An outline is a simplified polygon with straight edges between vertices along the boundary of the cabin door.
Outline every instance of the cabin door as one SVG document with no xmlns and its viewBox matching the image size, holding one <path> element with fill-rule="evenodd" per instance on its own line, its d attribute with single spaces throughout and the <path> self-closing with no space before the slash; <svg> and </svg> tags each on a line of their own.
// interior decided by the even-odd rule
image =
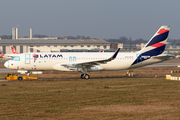
<svg viewBox="0 0 180 120">
<path fill-rule="evenodd" d="M 25 54 L 25 64 L 30 64 L 31 60 L 30 55 L 32 54 Z"/>
</svg>

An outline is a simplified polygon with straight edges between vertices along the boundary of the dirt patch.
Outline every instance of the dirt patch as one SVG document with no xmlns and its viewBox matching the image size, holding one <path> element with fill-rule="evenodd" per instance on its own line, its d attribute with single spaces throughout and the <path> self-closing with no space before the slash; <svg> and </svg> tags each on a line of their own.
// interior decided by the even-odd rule
<svg viewBox="0 0 180 120">
<path fill-rule="evenodd" d="M 1 86 L 8 86 L 6 84 L 2 84 Z"/>
<path fill-rule="evenodd" d="M 105 89 L 109 89 L 111 87 L 107 86 L 102 87 Z"/>
<path fill-rule="evenodd" d="M 110 86 L 108 87 L 115 88 L 122 88 L 129 87 L 140 86 L 144 86 L 149 84 L 140 84 L 136 85 L 134 84 L 132 85 L 120 85 Z"/>
<path fill-rule="evenodd" d="M 89 107 L 83 109 L 83 110 L 87 110 L 100 111 L 111 111 L 126 112 L 135 112 L 139 113 L 148 112 L 153 112 L 162 110 L 166 110 L 175 109 L 172 107 L 167 106 L 163 106 L 147 105 L 111 105 L 107 106 L 103 106 Z"/>
</svg>

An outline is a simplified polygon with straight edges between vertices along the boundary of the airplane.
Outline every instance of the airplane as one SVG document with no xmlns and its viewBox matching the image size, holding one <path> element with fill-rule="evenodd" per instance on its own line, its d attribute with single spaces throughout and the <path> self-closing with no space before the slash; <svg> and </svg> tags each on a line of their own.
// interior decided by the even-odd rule
<svg viewBox="0 0 180 120">
<path fill-rule="evenodd" d="M 1 50 L 0 48 L 0 58 L 3 58 L 4 54 Z"/>
<path fill-rule="evenodd" d="M 11 58 L 12 54 L 4 54 L 0 49 L 0 54 L 1 62 L 4 62 L 12 58 L 12 56 Z M 13 48 L 15 47 L 11 46 L 12 53 L 15 54 L 20 54 Z"/>
<path fill-rule="evenodd" d="M 6 68 L 11 69 L 17 70 L 20 72 L 27 72 L 28 77 L 34 71 L 51 71 L 55 70 L 62 71 L 74 71 L 81 72 L 81 78 L 84 79 L 89 79 L 90 77 L 87 73 L 87 72 L 94 71 L 115 71 L 132 69 L 161 62 L 169 59 L 173 57 L 172 55 L 167 54 L 163 54 L 165 47 L 167 43 L 168 33 L 169 35 L 170 26 L 161 26 L 151 39 L 148 42 L 144 47 L 144 48 L 139 51 L 135 52 L 120 52 L 119 53 L 120 49 L 119 47 L 114 53 L 100 52 L 102 53 L 96 52 L 85 52 L 81 53 L 77 52 L 57 52 L 51 53 L 53 52 L 46 53 L 48 52 L 34 53 L 29 53 L 15 54 L 11 55 L 12 59 L 5 62 L 4 65 Z"/>
<path fill-rule="evenodd" d="M 0 48 L 0 62 L 4 61 L 3 60 L 4 54 Z"/>
<path fill-rule="evenodd" d="M 7 55 L 3 53 L 3 52 L 0 48 L 0 61 L 2 62 L 7 60 L 11 58 L 12 57 L 6 57 Z M 15 47 L 11 47 L 11 49 L 13 53 L 14 54 L 18 54 L 14 48 Z M 13 52 L 14 51 L 16 52 Z M 9 56 L 9 55 L 8 54 L 8 56 Z"/>
<path fill-rule="evenodd" d="M 15 54 L 20 54 L 13 48 L 15 47 L 11 46 L 12 53 Z"/>
</svg>

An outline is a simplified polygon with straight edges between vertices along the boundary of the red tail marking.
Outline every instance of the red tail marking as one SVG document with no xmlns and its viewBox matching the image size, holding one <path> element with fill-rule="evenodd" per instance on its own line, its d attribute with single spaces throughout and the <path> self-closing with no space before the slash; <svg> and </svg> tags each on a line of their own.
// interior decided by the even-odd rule
<svg viewBox="0 0 180 120">
<path fill-rule="evenodd" d="M 12 53 L 15 54 L 20 54 L 13 48 L 15 47 L 11 47 Z"/>
<path fill-rule="evenodd" d="M 166 44 L 163 43 L 157 43 L 150 46 L 155 47 L 157 48 L 162 46 Z"/>
<path fill-rule="evenodd" d="M 160 29 L 158 32 L 158 34 L 160 34 L 170 31 L 165 29 L 164 29 Z"/>
</svg>

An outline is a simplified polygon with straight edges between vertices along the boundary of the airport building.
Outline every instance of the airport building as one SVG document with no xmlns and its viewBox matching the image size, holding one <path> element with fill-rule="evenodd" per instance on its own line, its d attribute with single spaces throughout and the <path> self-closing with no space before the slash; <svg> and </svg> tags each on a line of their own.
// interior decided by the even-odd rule
<svg viewBox="0 0 180 120">
<path fill-rule="evenodd" d="M 16 50 L 18 53 L 37 52 L 77 52 L 88 52 L 95 51 L 111 49 L 110 48 L 111 43 L 108 42 L 101 39 L 70 39 L 62 38 L 64 39 L 59 39 L 56 37 L 38 38 L 33 38 L 32 35 L 32 28 L 30 28 L 30 37 L 28 38 L 20 38 L 18 35 L 18 27 L 13 27 L 12 30 L 12 39 L 0 39 L 0 48 L 3 52 L 5 54 L 10 54 L 12 53 L 11 48 L 12 45 Z"/>
<path fill-rule="evenodd" d="M 58 52 L 65 52 L 72 51 L 79 52 L 86 51 L 84 52 L 92 51 L 105 50 L 110 49 L 111 42 L 110 44 L 109 42 L 99 39 L 42 39 L 25 39 L 20 38 L 22 39 L 1 39 L 0 42 L 0 49 L 4 52 L 2 53 L 8 54 L 12 53 L 11 48 L 9 47 L 13 46 L 16 50 L 18 53 L 35 52 L 53 52 L 51 51 Z"/>
</svg>

